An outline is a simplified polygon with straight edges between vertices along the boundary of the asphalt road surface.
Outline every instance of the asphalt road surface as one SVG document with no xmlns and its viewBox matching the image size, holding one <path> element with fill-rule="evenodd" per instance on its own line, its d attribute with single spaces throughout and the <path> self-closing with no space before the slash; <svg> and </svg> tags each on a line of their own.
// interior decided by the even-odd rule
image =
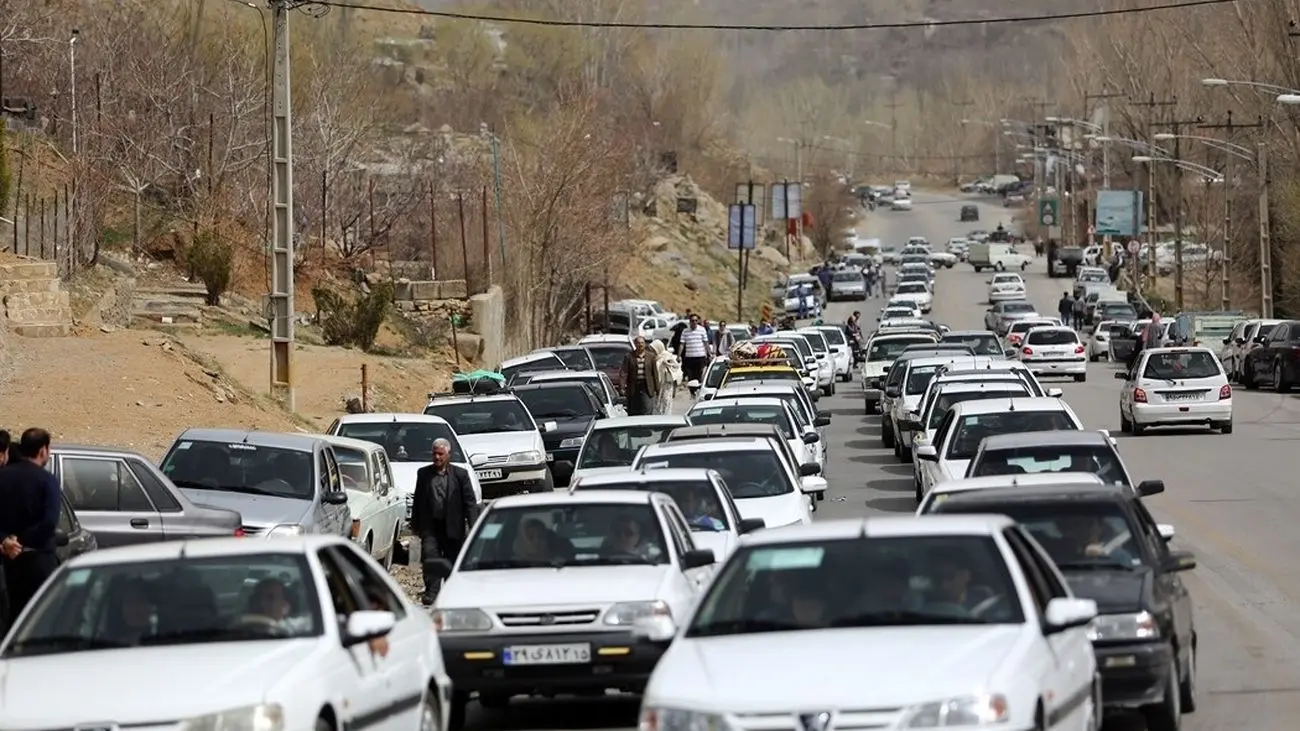
<svg viewBox="0 0 1300 731">
<path fill-rule="evenodd" d="M 1176 546 L 1196 553 L 1199 565 L 1184 577 L 1194 598 L 1198 634 L 1198 711 L 1185 717 L 1186 731 L 1291 731 L 1300 727 L 1300 542 L 1300 491 L 1286 474 L 1300 463 L 1300 397 L 1240 390 L 1234 394 L 1234 433 L 1228 436 L 1196 430 L 1150 432 L 1142 437 L 1125 437 L 1118 429 L 1118 390 L 1112 365 L 1091 363 L 1087 382 L 1059 381 L 1068 402 L 1089 428 L 1107 428 L 1120 440 L 1121 453 L 1136 479 L 1164 479 L 1168 491 L 1147 501 L 1157 519 L 1177 526 Z M 829 496 L 816 515 L 822 519 L 914 511 L 910 465 L 901 464 L 879 442 L 879 417 L 864 417 L 860 382 L 856 381 L 818 404 L 834 415 L 830 431 Z M 476 729 L 625 729 L 636 725 L 637 701 L 630 697 L 587 701 L 517 701 L 506 713 L 481 713 L 471 708 L 470 725 Z M 910 236 L 926 236 L 935 247 L 974 228 L 992 229 L 1001 221 L 1010 223 L 1007 210 L 980 202 L 982 219 L 978 224 L 958 223 L 959 207 L 966 199 L 917 193 L 913 212 L 875 211 L 862 225 L 863 233 L 900 245 Z M 938 274 L 934 318 L 956 329 L 982 328 L 987 276 L 960 264 Z M 1042 258 L 1025 274 L 1029 296 L 1044 314 L 1053 314 L 1066 281 L 1048 279 Z M 869 329 L 881 300 L 831 305 L 826 321 L 843 321 L 854 308 L 863 311 L 864 329 Z M 1106 731 L 1137 731 L 1145 727 L 1139 718 L 1120 718 L 1109 721 Z"/>
</svg>

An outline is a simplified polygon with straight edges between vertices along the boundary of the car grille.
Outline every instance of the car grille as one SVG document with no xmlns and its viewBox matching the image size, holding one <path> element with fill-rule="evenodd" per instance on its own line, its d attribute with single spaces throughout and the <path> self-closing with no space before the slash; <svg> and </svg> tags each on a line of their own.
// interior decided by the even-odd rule
<svg viewBox="0 0 1300 731">
<path fill-rule="evenodd" d="M 496 456 L 489 456 L 486 458 L 485 465 L 507 464 L 510 455 L 500 455 Z"/>
<path fill-rule="evenodd" d="M 831 711 L 832 719 L 828 726 L 838 731 L 863 731 L 892 728 L 900 719 L 903 708 L 874 708 Z M 810 712 L 800 713 L 759 713 L 734 715 L 735 727 L 741 731 L 802 731 L 805 727 L 800 717 Z"/>
<path fill-rule="evenodd" d="M 505 627 L 540 627 L 569 626 L 591 624 L 596 620 L 600 613 L 600 609 L 585 609 L 568 611 L 548 612 L 497 613 L 497 617 Z"/>
</svg>

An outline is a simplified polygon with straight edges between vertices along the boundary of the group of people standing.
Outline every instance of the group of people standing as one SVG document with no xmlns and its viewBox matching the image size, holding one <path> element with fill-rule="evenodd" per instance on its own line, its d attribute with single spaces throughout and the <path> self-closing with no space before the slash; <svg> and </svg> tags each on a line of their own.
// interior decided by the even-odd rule
<svg viewBox="0 0 1300 731">
<path fill-rule="evenodd" d="M 735 343 L 735 336 L 724 321 L 719 322 L 712 333 L 704 324 L 700 315 L 688 312 L 686 322 L 674 330 L 672 337 L 667 344 L 657 339 L 647 344 L 645 337 L 635 337 L 633 350 L 628 353 L 622 365 L 620 381 L 626 393 L 628 416 L 670 413 L 678 389 L 683 383 L 690 384 L 692 396 L 696 392 L 710 361 L 716 354 L 729 352 Z"/>
<path fill-rule="evenodd" d="M 29 427 L 15 443 L 9 432 L 0 430 L 0 569 L 0 635 L 4 632 L 59 566 L 56 550 L 58 544 L 57 529 L 62 509 L 62 494 L 58 479 L 45 468 L 50 458 L 51 436 L 47 430 Z"/>
</svg>

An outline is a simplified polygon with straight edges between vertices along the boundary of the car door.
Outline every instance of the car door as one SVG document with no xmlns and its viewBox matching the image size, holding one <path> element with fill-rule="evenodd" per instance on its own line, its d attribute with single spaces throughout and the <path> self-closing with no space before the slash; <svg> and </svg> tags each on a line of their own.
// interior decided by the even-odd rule
<svg viewBox="0 0 1300 731">
<path fill-rule="evenodd" d="M 947 412 L 935 433 L 932 443 L 936 453 L 934 460 L 923 460 L 921 472 L 921 482 L 923 493 L 927 491 L 943 479 L 942 472 L 939 465 L 947 449 L 953 428 L 955 409 Z"/>
<path fill-rule="evenodd" d="M 432 626 L 427 617 L 410 611 L 371 561 L 367 561 L 362 552 L 353 545 L 339 545 L 329 549 L 349 581 L 365 599 L 367 609 L 393 612 L 396 621 L 393 630 L 385 637 L 386 645 L 376 664 L 384 685 L 383 718 L 374 728 L 384 731 L 403 731 L 419 726 L 419 708 L 431 670 L 422 655 L 429 646 L 427 639 Z"/>
<path fill-rule="evenodd" d="M 322 574 L 325 623 L 336 643 L 330 657 L 321 664 L 320 671 L 331 674 L 339 702 L 336 707 L 346 717 L 339 719 L 341 728 L 365 728 L 380 731 L 395 731 L 398 727 L 392 720 L 389 710 L 395 699 L 387 679 L 387 658 L 368 643 L 359 643 L 349 647 L 344 645 L 346 624 L 351 612 L 370 609 L 371 603 L 335 546 L 319 549 L 316 555 Z"/>
<path fill-rule="evenodd" d="M 1156 590 L 1170 601 L 1173 611 L 1178 647 L 1182 650 L 1192 647 L 1192 633 L 1194 625 L 1193 608 L 1190 594 L 1181 578 L 1179 573 L 1161 570 L 1154 577 L 1159 585 Z M 1133 500 L 1131 504 L 1142 535 L 1137 536 L 1147 547 L 1157 562 L 1162 565 L 1168 560 L 1169 554 L 1168 544 L 1160 534 L 1158 525 L 1140 500 Z M 1180 658 L 1180 663 L 1184 661 L 1188 658 Z"/>
<path fill-rule="evenodd" d="M 671 574 L 669 590 L 669 596 L 664 599 L 670 605 L 674 617 L 688 616 L 697 598 L 712 577 L 714 565 L 689 569 L 682 568 L 681 561 L 682 556 L 696 549 L 689 527 L 676 506 L 670 499 L 655 500 L 667 537 L 673 545 L 673 563 L 679 569 Z"/>
<path fill-rule="evenodd" d="M 397 489 L 390 465 L 384 450 L 380 449 L 373 452 L 374 467 L 380 487 L 379 492 L 386 508 L 384 513 L 384 517 L 387 527 L 385 533 L 388 543 L 387 551 L 380 554 L 388 556 L 395 545 L 405 513 L 405 506 L 403 497 Z"/>
<path fill-rule="evenodd" d="M 160 515 L 123 459 L 107 455 L 59 455 L 59 475 L 65 492 L 84 527 L 96 535 L 99 546 L 105 548 L 161 541 L 166 536 Z"/>
</svg>

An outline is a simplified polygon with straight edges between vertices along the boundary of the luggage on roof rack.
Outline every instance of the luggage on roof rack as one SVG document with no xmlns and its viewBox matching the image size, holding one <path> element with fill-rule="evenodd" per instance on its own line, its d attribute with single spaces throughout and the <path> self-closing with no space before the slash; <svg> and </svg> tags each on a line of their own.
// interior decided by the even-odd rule
<svg viewBox="0 0 1300 731">
<path fill-rule="evenodd" d="M 494 371 L 482 370 L 478 370 L 471 372 L 453 374 L 452 381 L 452 393 L 462 395 L 488 395 L 501 393 L 506 390 L 506 383 L 503 375 Z"/>
</svg>

